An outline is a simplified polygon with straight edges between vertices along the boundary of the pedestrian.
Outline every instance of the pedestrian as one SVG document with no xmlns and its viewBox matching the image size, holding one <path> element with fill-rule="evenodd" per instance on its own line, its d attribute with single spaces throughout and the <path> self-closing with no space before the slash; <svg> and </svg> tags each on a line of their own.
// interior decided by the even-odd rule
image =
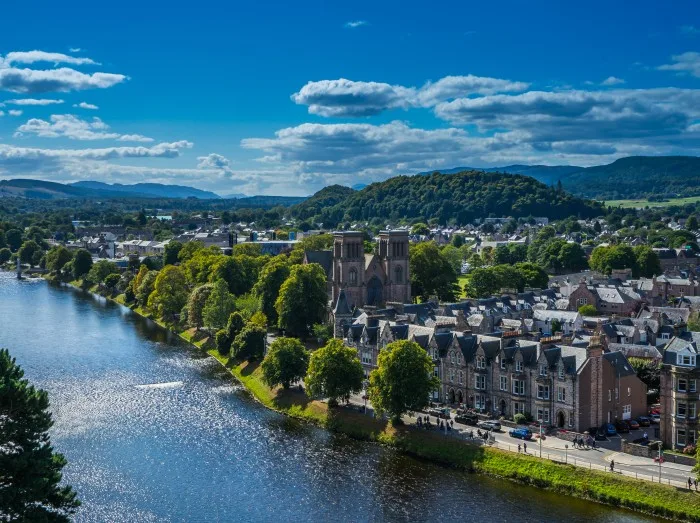
<svg viewBox="0 0 700 523">
<path fill-rule="evenodd" d="M 573 449 L 574 448 L 576 448 L 577 444 L 577 437 L 575 437 L 572 442 Z"/>
<path fill-rule="evenodd" d="M 521 446 L 522 445 L 518 444 L 518 453 L 521 453 Z"/>
<path fill-rule="evenodd" d="M 614 472 L 614 464 L 615 466 L 614 460 L 611 460 L 610 465 L 610 471 L 613 472 Z"/>
<path fill-rule="evenodd" d="M 643 435 L 643 439 L 646 440 L 648 440 L 648 435 L 646 431 L 645 431 Z"/>
<path fill-rule="evenodd" d="M 527 445 L 525 442 L 524 445 L 523 443 L 524 453 L 527 453 Z"/>
<path fill-rule="evenodd" d="M 692 478 L 690 477 L 688 477 L 688 486 L 689 490 L 691 489 L 692 485 Z"/>
</svg>

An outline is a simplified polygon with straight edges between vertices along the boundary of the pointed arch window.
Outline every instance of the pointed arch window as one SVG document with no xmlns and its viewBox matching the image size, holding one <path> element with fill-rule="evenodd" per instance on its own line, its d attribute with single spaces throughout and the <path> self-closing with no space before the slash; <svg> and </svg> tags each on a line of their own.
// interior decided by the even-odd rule
<svg viewBox="0 0 700 523">
<path fill-rule="evenodd" d="M 357 272 L 355 268 L 351 268 L 349 272 L 349 282 L 352 286 L 357 284 Z"/>
<path fill-rule="evenodd" d="M 402 266 L 397 266 L 394 271 L 395 273 L 395 281 L 398 285 L 403 283 L 403 270 Z"/>
</svg>

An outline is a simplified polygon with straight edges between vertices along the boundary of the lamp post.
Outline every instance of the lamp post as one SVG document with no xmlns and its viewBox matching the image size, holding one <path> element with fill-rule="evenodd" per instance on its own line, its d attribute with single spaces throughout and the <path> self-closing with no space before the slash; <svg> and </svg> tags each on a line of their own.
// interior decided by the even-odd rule
<svg viewBox="0 0 700 523">
<path fill-rule="evenodd" d="M 568 444 L 565 444 L 565 464 L 568 464 Z"/>
<path fill-rule="evenodd" d="M 541 459 L 542 455 L 542 445 L 543 429 L 542 420 L 540 420 L 540 428 L 539 447 L 539 456 Z"/>
<path fill-rule="evenodd" d="M 658 455 L 659 471 L 659 483 L 661 483 L 661 474 L 662 454 L 662 445 L 660 441 L 658 445 L 659 449 Z"/>
</svg>

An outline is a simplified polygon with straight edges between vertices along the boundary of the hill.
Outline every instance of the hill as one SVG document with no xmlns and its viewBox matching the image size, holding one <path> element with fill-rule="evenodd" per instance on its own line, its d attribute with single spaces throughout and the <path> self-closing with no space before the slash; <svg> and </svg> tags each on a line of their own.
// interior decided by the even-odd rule
<svg viewBox="0 0 700 523">
<path fill-rule="evenodd" d="M 95 181 L 81 181 L 69 185 L 76 187 L 91 189 L 108 192 L 128 193 L 130 195 L 137 195 L 145 197 L 168 198 L 187 198 L 192 197 L 200 199 L 218 199 L 220 196 L 212 192 L 181 185 L 169 185 L 157 183 L 139 183 L 131 185 L 117 184 L 119 183 L 111 184 Z"/>
<path fill-rule="evenodd" d="M 591 217 L 600 215 L 603 211 L 602 204 L 577 198 L 563 191 L 559 191 L 528 176 L 470 171 L 453 174 L 434 173 L 429 175 L 398 176 L 351 193 L 344 199 L 331 206 L 321 207 L 315 218 L 326 226 L 335 226 L 342 221 L 371 221 L 380 225 L 389 222 L 437 219 L 440 223 L 465 223 L 488 216 L 510 216 L 517 217 L 540 216 L 556 219 L 572 216 Z M 324 196 L 321 191 L 308 200 Z M 298 212 L 299 206 L 294 206 L 291 213 Z"/>
<path fill-rule="evenodd" d="M 444 169 L 436 171 L 445 174 L 453 174 L 461 172 L 477 170 L 487 172 L 499 172 L 511 174 L 519 174 L 529 176 L 547 185 L 554 185 L 560 180 L 564 181 L 569 175 L 584 169 L 583 167 L 573 166 L 561 166 L 527 165 L 515 164 L 501 167 L 483 168 L 460 167 L 449 169 Z M 435 171 L 426 171 L 418 174 L 425 175 L 430 174 Z"/>
<path fill-rule="evenodd" d="M 40 180 L 20 179 L 12 179 L 10 180 L 0 180 L 0 197 L 13 197 L 33 199 L 60 199 L 71 198 L 94 199 L 135 198 L 169 198 L 180 199 L 184 198 L 215 199 L 221 198 L 214 193 L 184 186 L 159 184 L 155 183 L 142 183 L 131 185 L 113 184 L 91 181 L 83 181 L 70 184 L 64 184 Z"/>
<path fill-rule="evenodd" d="M 344 201 L 357 191 L 353 189 L 345 186 L 337 185 L 332 185 L 322 189 L 301 203 L 294 206 L 291 210 L 291 214 L 295 217 L 301 220 L 305 220 L 321 215 L 323 209 L 332 207 Z"/>
</svg>

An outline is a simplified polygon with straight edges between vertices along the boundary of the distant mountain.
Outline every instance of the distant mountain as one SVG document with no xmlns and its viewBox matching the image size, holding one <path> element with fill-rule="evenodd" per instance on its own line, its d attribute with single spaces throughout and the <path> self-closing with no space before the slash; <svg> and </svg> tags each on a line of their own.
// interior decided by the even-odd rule
<svg viewBox="0 0 700 523">
<path fill-rule="evenodd" d="M 224 199 L 235 199 L 246 198 L 247 196 L 246 194 L 242 193 L 233 193 L 220 196 Z"/>
<path fill-rule="evenodd" d="M 144 197 L 165 198 L 184 198 L 213 199 L 220 199 L 219 195 L 209 191 L 205 191 L 187 186 L 173 185 L 169 185 L 157 183 L 139 183 L 131 185 L 117 184 L 111 184 L 95 181 L 81 181 L 70 184 L 71 186 L 109 192 L 127 193 L 131 195 L 140 195 Z"/>
<path fill-rule="evenodd" d="M 359 183 L 351 186 L 351 188 L 357 191 L 363 189 L 368 185 L 363 183 Z"/>
<path fill-rule="evenodd" d="M 660 156 L 654 157 L 634 156 L 619 159 L 610 164 L 585 168 L 576 166 L 512 165 L 488 168 L 477 168 L 461 167 L 418 173 L 424 175 L 436 172 L 451 174 L 474 170 L 489 172 L 499 172 L 529 176 L 548 185 L 554 185 L 560 180 L 566 190 L 578 196 L 603 200 L 642 198 L 654 196 L 668 197 L 700 195 L 700 158 L 685 156 Z"/>
<path fill-rule="evenodd" d="M 453 174 L 434 173 L 426 176 L 398 176 L 379 183 L 374 183 L 357 192 L 347 187 L 333 186 L 323 189 L 304 202 L 291 208 L 291 214 L 300 218 L 311 218 L 333 228 L 341 222 L 367 221 L 383 226 L 387 221 L 410 220 L 428 221 L 435 218 L 440 224 L 451 223 L 464 224 L 490 215 L 519 217 L 542 216 L 552 219 L 559 219 L 571 216 L 592 217 L 601 215 L 604 211 L 600 203 L 581 199 L 523 175 L 492 172 L 472 171 Z"/>
</svg>

